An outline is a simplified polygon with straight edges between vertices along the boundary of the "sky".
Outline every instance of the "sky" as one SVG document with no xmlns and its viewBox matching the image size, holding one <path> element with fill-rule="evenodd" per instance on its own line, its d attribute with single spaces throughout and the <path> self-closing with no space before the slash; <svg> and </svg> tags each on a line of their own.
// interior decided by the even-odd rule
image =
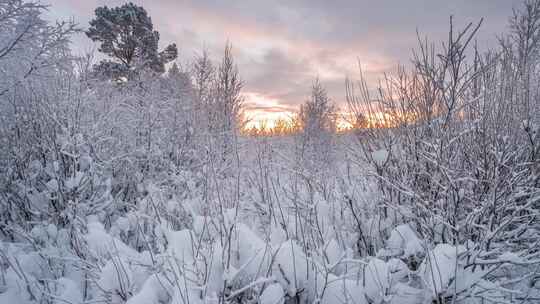
<svg viewBox="0 0 540 304">
<path fill-rule="evenodd" d="M 521 0 L 298 0 L 192 0 L 142 0 L 133 2 L 144 7 L 152 18 L 154 28 L 161 33 L 160 45 L 176 43 L 179 49 L 179 63 L 186 67 L 192 59 L 205 48 L 216 61 L 220 58 L 227 40 L 231 42 L 240 73 L 245 83 L 246 111 L 256 122 L 265 119 L 272 120 L 290 115 L 308 98 L 311 86 L 316 76 L 320 79 L 334 103 L 343 108 L 345 95 L 344 81 L 346 77 L 358 77 L 358 62 L 370 86 L 375 86 L 384 73 L 395 71 L 398 64 L 407 65 L 418 36 L 438 41 L 447 37 L 450 14 L 454 16 L 454 23 L 458 28 L 485 18 L 477 37 L 479 46 L 483 49 L 496 43 L 498 35 L 505 31 L 513 8 L 519 8 Z M 96 7 L 106 5 L 110 7 L 121 5 L 127 1 L 107 0 L 44 0 L 50 4 L 49 18 L 63 20 L 72 18 L 83 28 L 87 27 Z M 79 53 L 98 49 L 84 34 L 73 39 L 73 50 Z"/>
</svg>

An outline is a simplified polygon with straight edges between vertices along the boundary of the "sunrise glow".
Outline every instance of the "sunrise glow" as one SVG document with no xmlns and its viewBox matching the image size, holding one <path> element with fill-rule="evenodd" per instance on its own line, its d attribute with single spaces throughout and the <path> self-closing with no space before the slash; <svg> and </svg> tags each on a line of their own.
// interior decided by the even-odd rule
<svg viewBox="0 0 540 304">
<path fill-rule="evenodd" d="M 261 94 L 252 92 L 244 93 L 245 103 L 245 108 L 244 112 L 246 123 L 243 129 L 271 129 L 275 128 L 276 124 L 279 120 L 290 121 L 295 114 L 295 109 L 284 105 L 279 102 L 279 100 L 274 98 L 265 96 Z"/>
<path fill-rule="evenodd" d="M 246 98 L 246 103 L 250 105 L 246 107 L 245 114 L 246 122 L 243 128 L 246 134 L 252 134 L 252 131 L 256 131 L 257 135 L 269 135 L 275 133 L 276 129 L 287 128 L 286 135 L 298 131 L 294 125 L 294 121 L 299 110 L 282 106 L 278 100 L 266 97 L 256 93 L 250 93 Z M 355 122 L 355 115 L 349 112 L 343 111 L 335 113 L 335 130 L 340 133 L 360 128 L 389 128 L 393 127 L 398 123 L 392 114 L 381 112 L 374 112 L 370 114 L 364 114 L 365 120 L 362 124 Z M 279 130 L 277 133 L 283 134 L 283 130 Z"/>
</svg>

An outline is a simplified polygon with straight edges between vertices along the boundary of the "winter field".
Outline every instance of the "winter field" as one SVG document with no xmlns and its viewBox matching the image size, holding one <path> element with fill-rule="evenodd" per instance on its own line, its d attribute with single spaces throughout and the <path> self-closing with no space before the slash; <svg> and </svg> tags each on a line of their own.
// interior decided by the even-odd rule
<svg viewBox="0 0 540 304">
<path fill-rule="evenodd" d="M 178 53 L 175 43 L 158 50 L 159 36 L 144 8 L 132 4 L 98 8 L 84 35 L 99 45 L 99 55 L 75 56 L 70 50 L 70 39 L 82 30 L 74 22 L 54 23 L 44 20 L 44 4 L 17 0 L 0 0 L 0 304 L 56 303 L 157 304 L 240 303 L 283 304 L 443 304 L 540 303 L 540 1 L 527 1 L 509 15 L 509 25 L 493 49 L 480 52 L 475 46 L 475 35 L 481 24 L 450 25 L 448 41 L 422 42 L 411 56 L 412 65 L 381 76 L 380 88 L 370 88 L 360 73 L 356 79 L 348 78 L 343 88 L 346 117 L 337 117 L 338 110 L 319 79 L 314 81 L 311 94 L 290 121 L 281 121 L 269 129 L 246 128 L 248 119 L 243 110 L 243 84 L 229 43 L 225 46 L 221 61 L 212 60 L 204 51 L 186 66 L 176 64 Z M 337 128 L 337 120 L 347 120 L 348 130 Z"/>
</svg>

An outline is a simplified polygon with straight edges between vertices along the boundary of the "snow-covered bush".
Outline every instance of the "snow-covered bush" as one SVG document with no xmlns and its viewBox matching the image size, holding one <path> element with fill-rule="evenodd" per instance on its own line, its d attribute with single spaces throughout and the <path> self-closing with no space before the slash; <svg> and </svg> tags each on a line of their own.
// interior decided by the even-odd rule
<svg viewBox="0 0 540 304">
<path fill-rule="evenodd" d="M 351 111 L 366 113 L 374 125 L 356 132 L 359 160 L 368 164 L 381 192 L 381 216 L 400 224 L 391 234 L 381 255 L 400 255 L 417 256 L 415 266 L 423 259 L 421 267 L 428 268 L 431 276 L 425 280 L 434 301 L 496 301 L 502 297 L 512 298 L 510 290 L 497 290 L 497 285 L 512 277 L 534 286 L 528 277 L 537 277 L 536 268 L 522 269 L 519 262 L 510 262 L 501 257 L 509 253 L 537 264 L 530 254 L 539 228 L 537 218 L 539 194 L 538 171 L 539 156 L 538 151 L 539 138 L 536 112 L 540 109 L 537 96 L 532 88 L 539 84 L 535 70 L 538 63 L 537 53 L 540 48 L 534 37 L 539 35 L 540 1 L 526 1 L 523 10 L 516 10 L 511 20 L 511 31 L 496 50 L 483 54 L 470 46 L 480 25 L 469 24 L 463 31 L 456 31 L 451 21 L 449 40 L 435 53 L 427 43 L 421 43 L 413 59 L 414 66 L 409 73 L 403 68 L 394 76 L 387 76 L 386 86 L 379 89 L 379 95 L 373 99 L 363 81 L 357 86 L 349 81 L 347 94 Z M 494 271 L 499 267 L 520 270 L 524 276 L 519 278 Z M 489 289 L 490 296 L 472 292 L 476 288 Z M 456 248 L 452 258 L 442 246 Z M 433 272 L 434 262 L 440 260 L 440 270 Z M 521 287 L 515 292 L 528 293 L 530 289 Z M 436 244 L 434 252 L 430 253 L 430 247 Z M 360 96 L 354 91 L 359 88 Z"/>
<path fill-rule="evenodd" d="M 374 103 L 364 82 L 360 84 L 364 100 L 356 97 L 349 83 L 347 94 L 360 129 L 351 134 L 334 134 L 334 110 L 322 86 L 316 82 L 310 100 L 303 106 L 299 120 L 300 133 L 293 136 L 254 138 L 240 136 L 243 87 L 228 44 L 222 62 L 215 66 L 206 53 L 196 59 L 192 70 L 182 70 L 174 63 L 166 73 L 161 73 L 166 58 L 150 71 L 143 68 L 152 62 L 141 62 L 135 77 L 110 79 L 96 76 L 91 56 L 76 59 L 69 53 L 68 40 L 75 27 L 71 24 L 50 25 L 40 17 L 44 5 L 16 0 L 0 1 L 0 29 L 0 67 L 0 303 L 104 303 L 108 304 L 239 303 L 355 303 L 359 304 L 536 303 L 540 297 L 538 234 L 540 141 L 538 108 L 538 44 L 540 1 L 529 1 L 511 20 L 511 34 L 501 41 L 501 46 L 487 54 L 469 50 L 476 26 L 452 35 L 437 56 L 422 43 L 411 71 L 391 75 Z"/>
</svg>

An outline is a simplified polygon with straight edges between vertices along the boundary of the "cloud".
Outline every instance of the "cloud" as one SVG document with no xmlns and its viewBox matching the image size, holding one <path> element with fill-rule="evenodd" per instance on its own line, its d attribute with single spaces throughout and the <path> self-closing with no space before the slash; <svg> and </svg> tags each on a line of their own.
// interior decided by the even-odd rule
<svg viewBox="0 0 540 304">
<path fill-rule="evenodd" d="M 245 90 L 263 96 L 274 109 L 279 109 L 274 102 L 291 110 L 307 98 L 314 78 L 318 76 L 327 88 L 330 96 L 338 103 L 343 104 L 345 76 L 357 76 L 358 60 L 362 63 L 363 70 L 372 86 L 382 74 L 391 70 L 399 63 L 407 64 L 412 50 L 417 41 L 416 30 L 434 40 L 446 38 L 449 16 L 455 15 L 455 25 L 463 25 L 485 17 L 484 25 L 477 38 L 481 46 L 488 46 L 496 42 L 495 35 L 504 31 L 512 8 L 520 4 L 522 0 L 456 0 L 452 1 L 432 0 L 410 0 L 406 1 L 384 0 L 345 0 L 337 1 L 315 0 L 287 0 L 265 1 L 235 0 L 168 0 L 146 1 L 140 0 L 134 2 L 145 7 L 153 19 L 155 28 L 160 31 L 163 44 L 175 42 L 179 45 L 182 59 L 188 61 L 205 46 L 213 58 L 218 59 L 227 40 L 233 43 L 235 57 L 246 85 Z M 92 17 L 94 8 L 101 5 L 116 6 L 125 2 L 116 0 L 88 0 L 84 1 L 52 0 L 51 18 L 72 17 L 86 26 Z M 80 46 L 92 45 L 87 41 L 81 38 L 74 41 Z"/>
</svg>

